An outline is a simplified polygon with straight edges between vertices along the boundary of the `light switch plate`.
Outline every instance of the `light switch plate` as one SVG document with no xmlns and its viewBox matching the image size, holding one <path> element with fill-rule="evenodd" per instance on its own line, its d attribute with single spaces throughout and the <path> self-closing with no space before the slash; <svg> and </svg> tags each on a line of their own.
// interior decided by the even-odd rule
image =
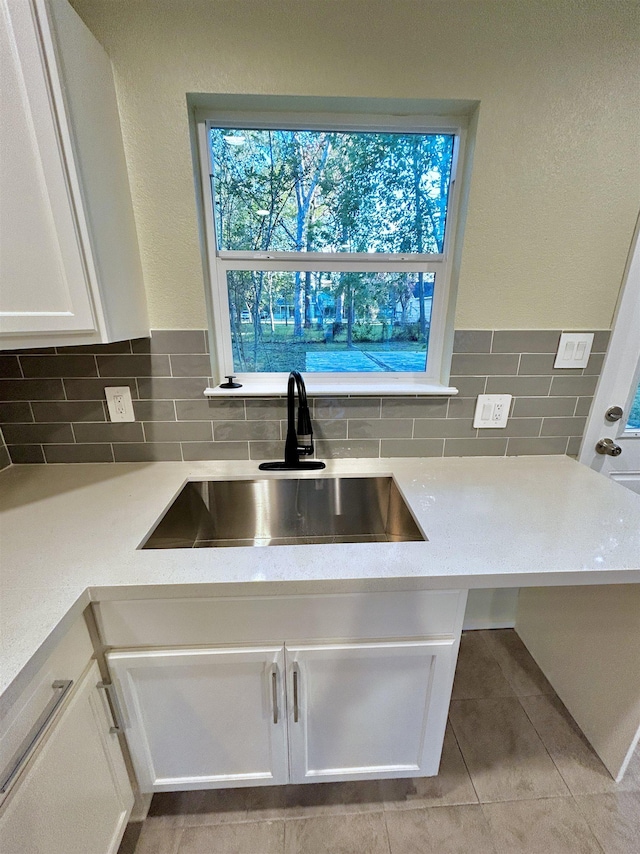
<svg viewBox="0 0 640 854">
<path fill-rule="evenodd" d="M 512 396 L 507 394 L 501 395 L 495 395 L 479 395 L 477 401 L 473 425 L 476 428 L 497 428 L 506 427 L 509 415 Z"/>
<path fill-rule="evenodd" d="M 558 350 L 554 364 L 554 368 L 582 368 L 586 367 L 590 355 L 594 337 L 594 333 L 562 333 L 560 339 Z"/>
<path fill-rule="evenodd" d="M 105 394 L 111 422 L 131 422 L 135 421 L 135 416 L 133 408 L 130 388 L 127 386 L 122 387 L 105 387 Z"/>
</svg>

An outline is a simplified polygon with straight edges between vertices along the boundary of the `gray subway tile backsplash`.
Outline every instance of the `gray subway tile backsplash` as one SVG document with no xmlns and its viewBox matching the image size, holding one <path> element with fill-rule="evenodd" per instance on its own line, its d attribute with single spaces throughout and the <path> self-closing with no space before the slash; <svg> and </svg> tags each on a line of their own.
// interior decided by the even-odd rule
<svg viewBox="0 0 640 854">
<path fill-rule="evenodd" d="M 249 443 L 246 441 L 216 441 L 212 442 L 189 442 L 182 445 L 183 458 L 185 461 L 208 460 L 218 460 L 249 459 Z"/>
<path fill-rule="evenodd" d="M 213 441 L 212 423 L 205 421 L 196 421 L 192 422 L 184 421 L 163 422 L 159 421 L 151 421 L 144 424 L 145 441 L 150 442 Z"/>
<path fill-rule="evenodd" d="M 3 434 L 0 428 L 0 471 L 10 466 L 11 464 L 11 458 L 5 442 Z"/>
<path fill-rule="evenodd" d="M 439 418 L 446 417 L 448 406 L 448 398 L 433 398 L 423 397 L 417 398 L 391 397 L 382 399 L 381 414 L 383 418 Z"/>
<path fill-rule="evenodd" d="M 514 375 L 518 373 L 519 354 L 485 354 L 453 353 L 451 368 L 452 374 L 463 376 Z"/>
<path fill-rule="evenodd" d="M 512 417 L 557 416 L 570 416 L 575 415 L 576 397 L 517 397 L 514 402 L 511 413 Z"/>
<path fill-rule="evenodd" d="M 93 423 L 79 422 L 72 425 L 77 443 L 120 443 L 124 442 L 128 443 L 143 442 L 144 438 L 141 422 L 119 422 Z"/>
<path fill-rule="evenodd" d="M 574 436 L 583 434 L 586 423 L 586 417 L 558 418 L 549 417 L 543 419 L 543 421 L 540 435 L 544 437 L 553 436 Z"/>
<path fill-rule="evenodd" d="M 136 339 L 132 341 L 132 352 L 137 353 L 174 354 L 190 354 L 207 353 L 205 330 L 154 330 L 150 338 Z"/>
<path fill-rule="evenodd" d="M 128 443 L 114 444 L 113 447 L 115 462 L 139 462 L 162 461 L 182 461 L 181 445 L 177 442 L 138 442 L 136 443 Z"/>
<path fill-rule="evenodd" d="M 505 456 L 507 445 L 507 438 L 484 438 L 480 437 L 475 439 L 455 438 L 445 439 L 444 456 Z"/>
<path fill-rule="evenodd" d="M 63 443 L 74 443 L 74 434 L 70 423 L 29 423 L 25 424 L 9 423 L 2 426 L 5 440 L 8 445 L 14 444 Z"/>
<path fill-rule="evenodd" d="M 43 446 L 46 463 L 75 463 L 114 462 L 114 452 L 111 444 L 52 444 Z"/>
<path fill-rule="evenodd" d="M 178 377 L 207 376 L 211 371 L 209 355 L 205 354 L 172 354 L 170 357 L 171 376 Z"/>
<path fill-rule="evenodd" d="M 0 400 L 6 401 L 65 400 L 65 394 L 62 379 L 0 379 Z"/>
<path fill-rule="evenodd" d="M 486 394 L 510 394 L 516 397 L 547 396 L 550 390 L 552 377 L 548 376 L 488 376 L 486 384 Z"/>
<path fill-rule="evenodd" d="M 202 399 L 203 392 L 209 383 L 206 377 L 190 378 L 146 377 L 138 378 L 138 391 L 140 399 L 156 399 L 193 400 Z"/>
<path fill-rule="evenodd" d="M 490 353 L 492 349 L 492 344 L 493 332 L 490 330 L 456 330 L 454 334 L 454 353 Z"/>
<path fill-rule="evenodd" d="M 557 330 L 497 330 L 493 333 L 492 352 L 497 353 L 555 353 L 558 347 L 561 331 Z"/>
<path fill-rule="evenodd" d="M 20 444 L 8 446 L 8 450 L 12 463 L 17 464 L 27 464 L 42 463 L 46 462 L 42 446 L 38 445 Z"/>
<path fill-rule="evenodd" d="M 384 418 L 380 419 L 354 419 L 348 422 L 348 439 L 378 439 L 401 438 L 412 438 L 413 428 L 413 420 L 406 418 Z"/>
<path fill-rule="evenodd" d="M 34 420 L 32 408 L 32 404 L 26 401 L 20 401 L 18 402 L 0 402 L 0 424 L 4 424 L 12 422 L 23 423 L 31 422 Z M 47 418 L 41 420 L 59 420 L 52 418 Z"/>
<path fill-rule="evenodd" d="M 286 397 L 204 399 L 210 369 L 205 330 L 154 330 L 151 338 L 104 345 L 5 352 L 0 357 L 0 426 L 4 428 L 7 451 L 14 463 L 51 462 L 132 462 L 158 460 L 278 459 L 283 457 L 286 431 Z M 552 368 L 560 330 L 456 330 L 451 382 L 460 392 L 455 397 L 382 396 L 336 396 L 310 398 L 318 458 L 365 457 L 554 454 L 577 453 L 609 338 L 609 331 L 596 331 L 590 364 L 584 370 L 560 371 Z M 511 393 L 514 397 L 509 425 L 503 430 L 475 430 L 472 423 L 478 393 Z M 114 424 L 108 420 L 104 398 L 105 386 L 129 386 L 137 421 Z"/>
<path fill-rule="evenodd" d="M 554 376 L 552 380 L 550 391 L 550 396 L 578 396 L 593 395 L 596 388 L 598 376 Z"/>
<path fill-rule="evenodd" d="M 178 420 L 245 420 L 245 402 L 241 399 L 207 399 L 199 395 L 199 399 L 191 400 L 176 400 L 175 407 Z"/>
<path fill-rule="evenodd" d="M 119 387 L 128 386 L 133 400 L 138 398 L 138 391 L 136 379 L 131 377 L 118 377 L 114 378 L 88 379 L 64 379 L 64 392 L 67 400 L 84 400 L 105 401 L 104 389 L 107 387 Z"/>
<path fill-rule="evenodd" d="M 465 418 L 425 419 L 415 419 L 414 424 L 414 438 L 474 438 L 478 432 L 473 426 L 471 417 Z"/>
<path fill-rule="evenodd" d="M 444 439 L 390 439 L 381 441 L 380 457 L 440 457 L 443 455 Z"/>
<path fill-rule="evenodd" d="M 98 376 L 96 357 L 92 355 L 68 355 L 41 356 L 21 356 L 20 361 L 24 376 L 28 378 L 37 378 L 94 377 Z"/>
<path fill-rule="evenodd" d="M 261 440 L 276 440 L 280 439 L 280 421 L 234 421 L 228 422 L 224 421 L 222 422 L 214 422 L 214 440 L 223 442 L 228 441 L 234 442 L 238 441 Z"/>
<path fill-rule="evenodd" d="M 30 404 L 35 421 L 42 422 L 106 422 L 105 406 L 101 400 L 95 401 L 56 401 L 52 402 L 36 401 Z"/>
<path fill-rule="evenodd" d="M 100 377 L 167 377 L 171 376 L 171 370 L 170 359 L 168 355 L 109 355 L 96 357 Z"/>
<path fill-rule="evenodd" d="M 7 379 L 16 378 L 22 378 L 23 375 L 21 369 L 18 357 L 14 355 L 4 355 L 0 354 L 0 377 Z"/>
<path fill-rule="evenodd" d="M 508 438 L 507 456 L 528 455 L 552 455 L 565 454 L 567 445 L 568 437 L 523 438 Z"/>
</svg>

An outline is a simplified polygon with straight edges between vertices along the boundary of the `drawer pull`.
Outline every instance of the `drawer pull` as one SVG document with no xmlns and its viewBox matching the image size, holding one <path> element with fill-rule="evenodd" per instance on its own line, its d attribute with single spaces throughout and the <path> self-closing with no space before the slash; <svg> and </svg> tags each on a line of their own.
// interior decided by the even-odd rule
<svg viewBox="0 0 640 854">
<path fill-rule="evenodd" d="M 52 683 L 52 689 L 55 693 L 24 739 L 18 750 L 0 777 L 0 793 L 4 794 L 18 774 L 21 768 L 29 758 L 59 707 L 61 705 L 73 684 L 73 680 L 57 680 Z"/>
<path fill-rule="evenodd" d="M 279 713 L 278 705 L 277 688 L 277 682 L 278 670 L 275 664 L 272 671 L 272 693 L 273 715 L 273 723 L 276 724 L 278 723 Z"/>
<path fill-rule="evenodd" d="M 124 729 L 122 722 L 122 715 L 117 696 L 115 692 L 113 684 L 105 681 L 97 682 L 96 687 L 100 690 L 104 691 L 111 714 L 113 723 L 109 730 L 110 734 L 122 733 Z"/>
<path fill-rule="evenodd" d="M 294 715 L 294 722 L 297 723 L 299 719 L 299 706 L 298 695 L 299 685 L 298 687 L 299 673 L 297 667 L 293 671 L 293 693 Z"/>
</svg>

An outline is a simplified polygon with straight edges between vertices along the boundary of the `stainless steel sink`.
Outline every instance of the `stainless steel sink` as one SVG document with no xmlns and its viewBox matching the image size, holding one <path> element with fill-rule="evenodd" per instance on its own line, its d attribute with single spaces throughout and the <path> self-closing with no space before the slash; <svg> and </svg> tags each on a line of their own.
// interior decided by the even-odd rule
<svg viewBox="0 0 640 854">
<path fill-rule="evenodd" d="M 190 548 L 364 542 L 422 541 L 427 539 L 419 529 L 392 477 L 320 477 L 316 478 L 274 478 L 221 481 L 192 481 L 187 483 L 142 544 L 141 548 Z"/>
</svg>

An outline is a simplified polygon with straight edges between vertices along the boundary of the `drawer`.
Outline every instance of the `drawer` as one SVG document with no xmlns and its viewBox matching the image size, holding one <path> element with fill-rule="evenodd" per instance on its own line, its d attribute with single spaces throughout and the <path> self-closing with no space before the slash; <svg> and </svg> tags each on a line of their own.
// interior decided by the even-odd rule
<svg viewBox="0 0 640 854">
<path fill-rule="evenodd" d="M 461 629 L 466 601 L 466 590 L 437 590 L 279 596 L 275 597 L 231 597 L 188 599 L 142 600 L 101 602 L 94 606 L 102 641 L 110 647 L 178 646 L 283 642 L 288 639 L 309 641 L 329 639 L 368 639 L 457 636 Z"/>
<path fill-rule="evenodd" d="M 4 772 L 12 765 L 18 751 L 25 745 L 29 732 L 46 710 L 53 711 L 55 715 L 60 713 L 72 686 L 65 684 L 71 681 L 75 685 L 87 666 L 93 655 L 93 648 L 84 619 L 80 617 L 63 637 L 44 664 L 18 698 L 2 721 L 0 732 L 0 775 L 4 777 Z"/>
</svg>

